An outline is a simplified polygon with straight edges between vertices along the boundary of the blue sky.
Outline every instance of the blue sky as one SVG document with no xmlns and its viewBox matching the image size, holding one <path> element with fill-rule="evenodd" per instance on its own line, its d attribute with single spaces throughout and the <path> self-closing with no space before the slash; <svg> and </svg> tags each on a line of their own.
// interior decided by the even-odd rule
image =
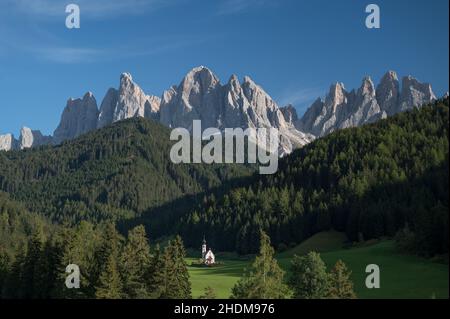
<svg viewBox="0 0 450 319">
<path fill-rule="evenodd" d="M 0 133 L 12 132 L 17 136 L 21 126 L 27 126 L 50 135 L 56 127 L 68 97 L 79 97 L 91 90 L 100 104 L 108 88 L 117 87 L 121 72 L 130 72 L 137 83 L 149 94 L 159 95 L 170 86 L 178 83 L 191 68 L 201 65 L 209 66 L 225 83 L 233 72 L 241 78 L 248 74 L 282 105 L 290 102 L 295 104 L 301 115 L 312 100 L 325 94 L 332 82 L 342 81 L 348 89 L 358 87 L 363 77 L 370 74 L 376 83 L 387 70 L 396 70 L 400 76 L 411 74 L 421 81 L 432 83 L 436 94 L 441 95 L 448 91 L 449 65 L 448 0 L 343 0 L 339 1 L 321 0 L 308 1 L 294 0 L 78 0 L 0 0 Z M 381 30 L 365 28 L 365 6 L 371 3 L 379 4 L 381 11 Z M 65 26 L 65 6 L 70 3 L 79 4 L 81 11 L 81 28 L 69 30 Z"/>
</svg>

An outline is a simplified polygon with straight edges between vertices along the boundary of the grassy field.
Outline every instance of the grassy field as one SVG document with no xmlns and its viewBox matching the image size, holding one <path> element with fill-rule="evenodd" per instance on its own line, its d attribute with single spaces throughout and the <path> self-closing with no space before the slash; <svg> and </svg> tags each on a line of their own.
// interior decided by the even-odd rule
<svg viewBox="0 0 450 319">
<path fill-rule="evenodd" d="M 335 232 L 327 232 L 318 234 L 292 249 L 277 255 L 278 260 L 283 269 L 288 270 L 290 261 L 294 254 L 300 255 L 312 250 L 321 252 L 321 257 L 330 268 L 338 259 L 342 259 L 352 271 L 352 280 L 354 281 L 356 294 L 360 298 L 449 298 L 448 283 L 449 270 L 448 265 L 437 263 L 414 256 L 401 255 L 396 252 L 392 241 L 384 241 L 361 247 L 344 249 L 345 235 Z M 243 271 L 251 262 L 251 258 L 241 258 L 233 254 L 216 254 L 216 259 L 223 264 L 210 268 L 189 266 L 192 285 L 193 297 L 197 298 L 202 294 L 205 287 L 209 286 L 213 287 L 219 298 L 228 298 L 231 293 L 231 289 L 240 277 Z M 365 287 L 365 267 L 369 264 L 376 264 L 380 267 L 381 275 L 381 288 L 370 290 Z M 188 265 L 199 260 L 194 258 L 187 258 Z"/>
</svg>

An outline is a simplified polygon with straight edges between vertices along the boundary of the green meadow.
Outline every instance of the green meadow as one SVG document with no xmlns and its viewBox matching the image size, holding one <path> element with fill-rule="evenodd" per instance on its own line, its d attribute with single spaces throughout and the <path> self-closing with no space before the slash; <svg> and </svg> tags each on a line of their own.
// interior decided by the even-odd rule
<svg viewBox="0 0 450 319">
<path fill-rule="evenodd" d="M 440 263 L 414 256 L 400 254 L 395 250 L 394 243 L 388 240 L 370 243 L 359 246 L 346 248 L 344 244 L 346 239 L 344 234 L 336 232 L 326 232 L 315 235 L 298 246 L 276 255 L 277 259 L 284 271 L 289 271 L 290 260 L 295 254 L 301 255 L 313 250 L 320 252 L 322 258 L 330 269 L 338 259 L 342 259 L 352 271 L 352 278 L 358 298 L 449 298 L 449 273 L 448 264 Z M 232 288 L 242 274 L 244 269 L 250 265 L 253 256 L 240 257 L 234 254 L 224 253 L 217 253 L 216 260 L 222 264 L 210 268 L 194 266 L 189 266 L 189 272 L 191 277 L 193 298 L 197 298 L 204 293 L 204 287 L 211 286 L 215 291 L 218 298 L 229 298 Z M 381 289 L 366 289 L 365 284 L 366 273 L 365 269 L 368 264 L 376 264 L 380 267 Z M 198 258 L 187 258 L 188 265 L 198 262 Z"/>
</svg>

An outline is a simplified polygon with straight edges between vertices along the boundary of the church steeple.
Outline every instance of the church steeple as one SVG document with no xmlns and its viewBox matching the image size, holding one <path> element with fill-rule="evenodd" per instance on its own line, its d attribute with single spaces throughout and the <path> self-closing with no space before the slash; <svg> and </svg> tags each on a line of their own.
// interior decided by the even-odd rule
<svg viewBox="0 0 450 319">
<path fill-rule="evenodd" d="M 203 237 L 202 252 L 202 259 L 204 259 L 206 255 L 207 251 L 207 248 L 205 236 Z"/>
</svg>

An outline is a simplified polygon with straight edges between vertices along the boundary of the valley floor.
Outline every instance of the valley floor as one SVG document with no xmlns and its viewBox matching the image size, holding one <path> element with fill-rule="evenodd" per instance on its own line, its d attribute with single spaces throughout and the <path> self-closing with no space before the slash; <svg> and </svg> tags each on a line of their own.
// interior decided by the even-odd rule
<svg viewBox="0 0 450 319">
<path fill-rule="evenodd" d="M 395 249 L 393 242 L 387 240 L 361 247 L 343 248 L 344 235 L 336 232 L 319 233 L 298 246 L 277 255 L 278 261 L 284 270 L 288 271 L 291 259 L 294 254 L 303 254 L 311 250 L 321 251 L 321 256 L 328 267 L 332 267 L 338 259 L 342 259 L 352 271 L 352 278 L 358 298 L 449 298 L 449 265 L 413 256 L 399 254 Z M 211 286 L 215 291 L 218 298 L 228 298 L 231 293 L 231 289 L 241 276 L 244 269 L 251 264 L 253 258 L 241 258 L 232 254 L 216 254 L 217 260 L 221 264 L 212 268 L 190 266 L 189 271 L 191 278 L 193 298 L 197 298 L 204 293 L 204 287 Z M 366 273 L 365 269 L 368 264 L 376 264 L 380 267 L 381 277 L 381 289 L 366 289 L 365 284 Z M 188 265 L 199 260 L 194 258 L 188 258 Z"/>
</svg>

